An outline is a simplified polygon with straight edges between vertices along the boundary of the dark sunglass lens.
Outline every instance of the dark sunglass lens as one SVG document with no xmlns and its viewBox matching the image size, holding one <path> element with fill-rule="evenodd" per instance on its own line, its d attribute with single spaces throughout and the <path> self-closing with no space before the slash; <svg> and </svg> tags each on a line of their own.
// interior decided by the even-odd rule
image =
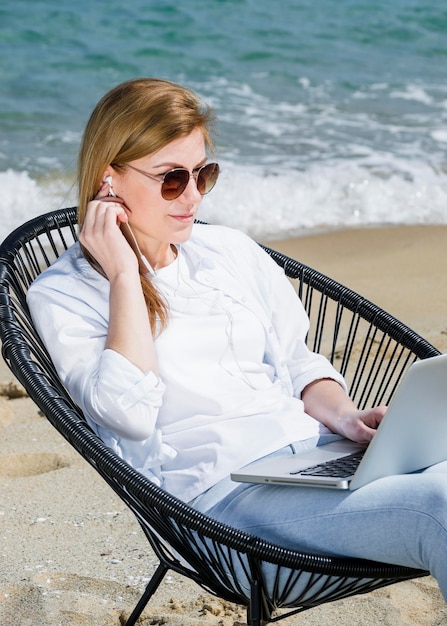
<svg viewBox="0 0 447 626">
<path fill-rule="evenodd" d="M 210 163 L 201 169 L 197 178 L 197 186 L 200 194 L 204 195 L 208 193 L 212 190 L 216 183 L 220 172 L 218 163 Z"/>
<path fill-rule="evenodd" d="M 190 175 L 188 171 L 184 169 L 176 169 L 167 173 L 162 184 L 161 191 L 162 197 L 166 200 L 173 200 L 180 196 L 183 192 L 188 184 Z"/>
</svg>

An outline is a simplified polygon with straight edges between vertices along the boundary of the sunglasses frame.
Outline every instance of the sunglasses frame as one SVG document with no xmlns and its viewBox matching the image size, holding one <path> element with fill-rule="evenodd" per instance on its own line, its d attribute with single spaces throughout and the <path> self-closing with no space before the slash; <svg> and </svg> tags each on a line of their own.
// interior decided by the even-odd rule
<svg viewBox="0 0 447 626">
<path fill-rule="evenodd" d="M 195 180 L 199 193 L 203 196 L 209 193 L 214 187 L 217 181 L 217 179 L 220 173 L 220 169 L 218 163 L 210 162 L 191 172 L 185 168 L 174 168 L 165 173 L 162 177 L 158 176 L 152 175 L 138 168 L 127 163 L 126 166 L 152 180 L 161 183 L 161 194 L 163 199 L 170 201 L 179 197 L 185 190 L 192 176 Z M 176 196 L 167 198 L 163 195 L 163 185 L 166 181 L 166 177 L 175 172 L 179 172 L 179 171 L 188 173 L 188 179 L 183 188 L 182 187 Z M 217 172 L 216 179 L 213 184 L 212 187 L 203 193 L 200 190 L 197 183 L 201 172 L 206 168 L 212 166 L 217 166 Z"/>
</svg>

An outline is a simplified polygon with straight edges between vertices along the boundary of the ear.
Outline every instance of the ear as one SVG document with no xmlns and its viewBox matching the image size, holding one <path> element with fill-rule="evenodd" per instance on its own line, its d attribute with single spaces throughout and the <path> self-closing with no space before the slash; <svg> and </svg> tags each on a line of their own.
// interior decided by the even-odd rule
<svg viewBox="0 0 447 626">
<path fill-rule="evenodd" d="M 104 183 L 108 177 L 113 177 L 114 173 L 115 173 L 113 169 L 109 166 L 104 172 L 101 179 Z"/>
</svg>

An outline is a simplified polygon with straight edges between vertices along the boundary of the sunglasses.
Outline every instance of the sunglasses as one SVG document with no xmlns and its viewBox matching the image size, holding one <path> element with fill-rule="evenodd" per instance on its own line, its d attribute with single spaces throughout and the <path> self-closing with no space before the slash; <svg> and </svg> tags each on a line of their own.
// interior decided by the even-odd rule
<svg viewBox="0 0 447 626">
<path fill-rule="evenodd" d="M 178 198 L 185 190 L 192 175 L 195 179 L 198 191 L 202 196 L 210 192 L 216 184 L 220 171 L 218 163 L 210 163 L 199 168 L 191 173 L 187 170 L 183 168 L 176 168 L 167 172 L 162 178 L 150 174 L 127 163 L 126 166 L 150 179 L 161 183 L 161 194 L 164 199 L 169 201 Z"/>
</svg>

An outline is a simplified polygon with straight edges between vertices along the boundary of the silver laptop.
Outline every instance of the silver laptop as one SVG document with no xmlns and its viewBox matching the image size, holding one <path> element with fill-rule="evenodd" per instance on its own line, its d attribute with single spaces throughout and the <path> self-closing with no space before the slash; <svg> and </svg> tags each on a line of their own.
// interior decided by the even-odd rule
<svg viewBox="0 0 447 626">
<path fill-rule="evenodd" d="M 288 457 L 261 461 L 231 474 L 233 480 L 239 482 L 271 483 L 287 485 L 314 486 L 354 490 L 376 479 L 387 476 L 414 472 L 447 459 L 447 354 L 415 362 L 409 367 L 400 384 L 371 443 L 367 447 L 345 439 L 321 446 L 313 450 Z M 329 467 L 335 463 L 344 467 L 340 469 Z M 346 463 L 352 466 L 345 469 Z"/>
</svg>

